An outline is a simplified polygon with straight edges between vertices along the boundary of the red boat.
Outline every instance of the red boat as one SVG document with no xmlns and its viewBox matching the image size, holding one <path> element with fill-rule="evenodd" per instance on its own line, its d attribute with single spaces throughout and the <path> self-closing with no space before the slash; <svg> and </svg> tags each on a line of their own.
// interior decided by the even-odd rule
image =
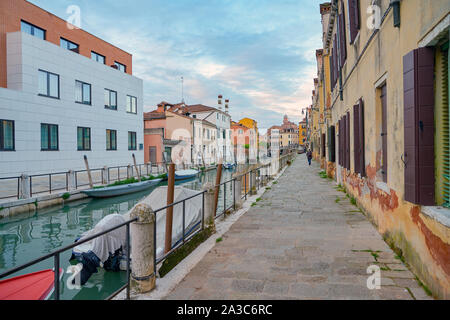
<svg viewBox="0 0 450 320">
<path fill-rule="evenodd" d="M 54 272 L 51 268 L 47 270 L 45 270 L 23 275 L 0 281 L 0 300 L 47 300 L 53 292 L 54 288 Z M 60 269 L 60 276 L 62 276 L 63 269 Z"/>
</svg>

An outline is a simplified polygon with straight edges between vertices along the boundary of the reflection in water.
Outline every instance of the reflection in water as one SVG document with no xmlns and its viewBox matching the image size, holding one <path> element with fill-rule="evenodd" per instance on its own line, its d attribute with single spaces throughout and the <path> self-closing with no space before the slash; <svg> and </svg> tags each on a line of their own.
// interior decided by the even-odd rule
<svg viewBox="0 0 450 320">
<path fill-rule="evenodd" d="M 91 229 L 105 216 L 115 213 L 123 214 L 129 211 L 140 201 L 154 190 L 154 188 L 142 192 L 106 199 L 85 199 L 67 204 L 63 207 L 41 210 L 37 213 L 23 214 L 13 217 L 0 220 L 0 273 L 72 243 L 83 233 Z M 85 286 L 80 290 L 68 290 L 64 284 L 69 275 L 64 274 L 61 287 L 61 299 L 104 299 L 124 284 L 126 280 L 126 272 L 106 272 L 99 267 L 99 272 L 93 275 Z M 207 182 L 215 183 L 216 171 L 211 171 L 200 175 L 198 178 L 175 183 L 194 190 L 201 190 L 203 184 Z M 18 272 L 14 276 L 40 270 L 53 268 L 53 259 L 49 259 Z M 69 265 L 70 250 L 61 254 L 60 263 L 65 271 Z M 227 207 L 232 204 L 232 183 L 226 186 Z M 223 170 L 223 181 L 231 179 L 231 171 Z M 223 209 L 223 189 L 221 188 L 219 199 L 219 210 Z"/>
</svg>

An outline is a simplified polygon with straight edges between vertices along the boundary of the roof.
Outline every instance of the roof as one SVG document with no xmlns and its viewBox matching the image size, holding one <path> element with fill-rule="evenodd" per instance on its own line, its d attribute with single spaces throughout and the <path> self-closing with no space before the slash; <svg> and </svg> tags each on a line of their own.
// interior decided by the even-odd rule
<svg viewBox="0 0 450 320">
<path fill-rule="evenodd" d="M 144 120 L 164 119 L 166 118 L 165 113 L 156 112 L 158 111 L 156 110 L 150 112 L 144 113 Z"/>
</svg>

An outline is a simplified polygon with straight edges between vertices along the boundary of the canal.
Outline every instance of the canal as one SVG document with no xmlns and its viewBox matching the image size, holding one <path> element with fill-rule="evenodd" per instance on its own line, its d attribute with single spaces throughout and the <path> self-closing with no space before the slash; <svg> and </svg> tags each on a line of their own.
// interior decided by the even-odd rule
<svg viewBox="0 0 450 320">
<path fill-rule="evenodd" d="M 0 273 L 25 263 L 64 246 L 72 244 L 81 234 L 91 229 L 105 216 L 116 213 L 124 214 L 140 201 L 152 192 L 154 188 L 142 192 L 108 199 L 85 199 L 54 208 L 43 210 L 30 214 L 23 214 L 8 218 L 0 219 Z M 100 267 L 98 273 L 93 275 L 81 290 L 70 290 L 64 286 L 69 275 L 65 273 L 62 280 L 60 289 L 61 299 L 70 300 L 101 300 L 106 298 L 126 283 L 126 272 L 107 272 Z M 201 190 L 202 185 L 207 182 L 215 183 L 216 175 L 216 169 L 202 174 L 198 178 L 175 183 L 190 189 Z M 54 268 L 52 258 L 22 270 L 10 277 L 46 269 Z M 60 266 L 66 271 L 70 264 L 69 259 L 71 255 L 70 250 L 60 255 Z M 226 188 L 227 207 L 233 203 L 231 182 Z M 222 181 L 231 180 L 232 170 L 223 170 Z M 218 212 L 223 209 L 223 189 L 221 189 L 219 200 Z"/>
</svg>

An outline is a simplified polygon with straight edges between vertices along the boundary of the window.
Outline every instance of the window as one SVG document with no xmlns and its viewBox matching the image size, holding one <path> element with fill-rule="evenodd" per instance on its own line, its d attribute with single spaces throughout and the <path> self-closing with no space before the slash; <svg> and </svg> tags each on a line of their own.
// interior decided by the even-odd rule
<svg viewBox="0 0 450 320">
<path fill-rule="evenodd" d="M 41 124 L 41 151 L 57 151 L 58 149 L 58 125 L 50 124 Z"/>
<path fill-rule="evenodd" d="M 118 92 L 107 89 L 106 88 L 104 92 L 105 96 L 105 108 L 111 109 L 113 110 L 117 110 L 117 93 Z"/>
<path fill-rule="evenodd" d="M 87 151 L 91 150 L 91 129 L 86 127 L 78 127 L 77 130 L 77 150 L 80 151 Z"/>
<path fill-rule="evenodd" d="M 47 71 L 39 70 L 38 75 L 38 93 L 41 97 L 42 96 L 60 99 L 59 98 L 59 75 L 48 72 Z"/>
<path fill-rule="evenodd" d="M 76 80 L 76 84 L 75 93 L 76 97 L 75 98 L 77 103 L 88 104 L 86 105 L 91 105 L 91 85 L 87 83 L 86 83 Z"/>
<path fill-rule="evenodd" d="M 353 44 L 355 40 L 360 29 L 360 7 L 359 0 L 348 0 L 348 9 L 349 23 L 350 29 L 349 27 L 350 37 L 350 44 Z"/>
<path fill-rule="evenodd" d="M 132 96 L 127 95 L 127 111 L 128 113 L 132 113 L 137 114 L 137 98 Z"/>
<path fill-rule="evenodd" d="M 15 149 L 15 138 L 14 121 L 10 120 L 0 120 L 0 151 L 14 151 Z"/>
<path fill-rule="evenodd" d="M 106 129 L 106 150 L 117 150 L 117 131 L 115 130 Z"/>
<path fill-rule="evenodd" d="M 126 66 L 116 61 L 115 61 L 114 65 L 116 66 L 118 70 L 125 73 L 126 71 Z"/>
<path fill-rule="evenodd" d="M 91 51 L 91 59 L 101 63 L 104 64 L 105 64 L 105 56 L 99 54 L 93 51 Z"/>
<path fill-rule="evenodd" d="M 38 27 L 24 21 L 21 21 L 21 31 L 29 34 L 39 38 L 43 40 L 45 40 L 45 35 L 46 31 Z"/>
<path fill-rule="evenodd" d="M 128 132 L 128 150 L 137 150 L 136 137 L 136 132 Z"/>
<path fill-rule="evenodd" d="M 387 183 L 388 159 L 387 152 L 388 148 L 387 143 L 388 143 L 387 134 L 388 136 L 387 127 L 387 89 L 386 84 L 381 87 L 380 91 L 381 111 L 382 118 L 381 125 L 381 136 L 382 156 L 381 173 L 383 182 Z"/>
<path fill-rule="evenodd" d="M 79 45 L 63 38 L 60 38 L 60 46 L 65 49 L 76 52 L 77 54 L 79 51 Z"/>
</svg>

